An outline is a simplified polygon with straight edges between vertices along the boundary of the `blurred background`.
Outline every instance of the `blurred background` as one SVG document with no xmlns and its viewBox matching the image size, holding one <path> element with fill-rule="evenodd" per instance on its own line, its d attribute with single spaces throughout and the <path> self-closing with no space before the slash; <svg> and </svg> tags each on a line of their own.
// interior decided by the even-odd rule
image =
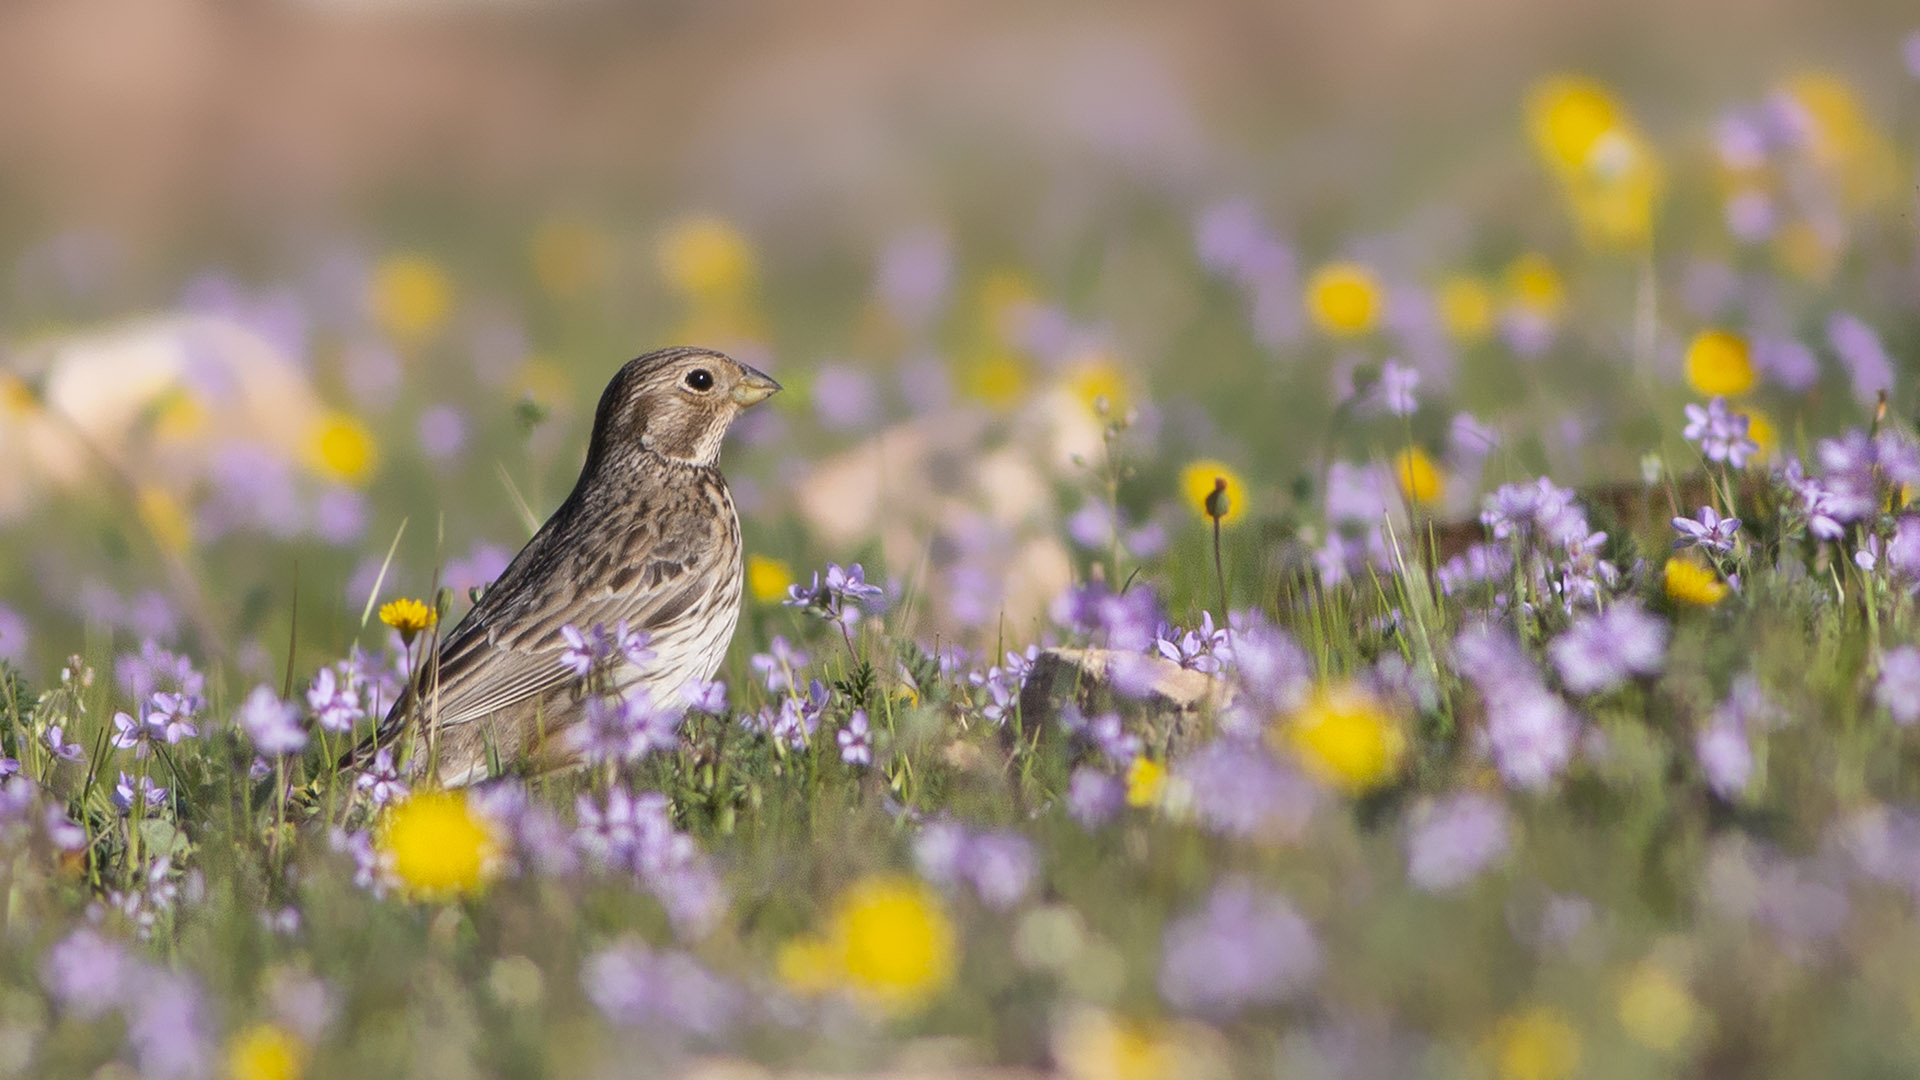
<svg viewBox="0 0 1920 1080">
<path fill-rule="evenodd" d="M 1635 478 L 1649 450 L 1678 443 L 1688 342 L 1723 322 L 1753 345 L 1751 408 L 1785 446 L 1873 400 L 1837 309 L 1866 311 L 1897 361 L 1915 321 L 1913 137 L 1920 120 L 1915 11 L 1903 2 L 1387 0 L 1342 4 L 572 2 L 17 0 L 0 16 L 0 624 L 0 656 L 45 666 L 91 632 L 196 641 L 262 672 L 284 647 L 297 590 L 304 647 L 337 656 L 358 629 L 367 595 L 486 582 L 571 484 L 595 395 L 622 360 L 687 340 L 731 349 L 790 387 L 744 425 L 728 456 L 764 602 L 811 564 L 865 558 L 941 632 L 1043 629 L 1045 606 L 1069 579 L 1161 561 L 1176 580 L 1205 549 L 1203 525 L 1179 490 L 1183 462 L 1219 461 L 1243 473 L 1251 521 L 1234 548 L 1245 590 L 1314 558 L 1324 574 L 1366 558 L 1366 519 L 1393 490 L 1441 518 L 1469 518 L 1487 481 L 1550 470 L 1566 482 Z M 1418 409 L 1368 404 L 1387 363 L 1418 375 Z"/>
</svg>

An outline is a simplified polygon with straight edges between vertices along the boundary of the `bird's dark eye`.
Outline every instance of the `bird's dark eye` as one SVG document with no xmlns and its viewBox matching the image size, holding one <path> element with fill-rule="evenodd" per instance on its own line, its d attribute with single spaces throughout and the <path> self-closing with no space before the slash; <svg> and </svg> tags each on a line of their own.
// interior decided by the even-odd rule
<svg viewBox="0 0 1920 1080">
<path fill-rule="evenodd" d="M 695 369 L 686 375 L 684 381 L 687 386 L 694 390 L 703 392 L 711 389 L 715 383 L 712 374 L 705 369 Z"/>
</svg>

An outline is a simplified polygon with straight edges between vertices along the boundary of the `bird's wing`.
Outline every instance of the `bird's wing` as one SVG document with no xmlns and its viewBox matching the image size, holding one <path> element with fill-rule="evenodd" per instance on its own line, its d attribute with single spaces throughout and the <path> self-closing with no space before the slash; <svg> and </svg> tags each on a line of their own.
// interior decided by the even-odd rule
<svg viewBox="0 0 1920 1080">
<path fill-rule="evenodd" d="M 429 677 L 423 697 L 426 712 L 444 727 L 488 717 L 522 702 L 536 701 L 566 686 L 575 676 L 559 663 L 566 646 L 560 632 L 569 623 L 584 630 L 598 623 L 610 629 L 623 621 L 631 631 L 645 631 L 690 609 L 709 586 L 715 550 L 701 529 L 663 528 L 654 520 L 637 522 L 621 543 L 600 545 L 597 550 L 564 543 L 552 546 L 577 552 L 577 558 L 538 561 L 548 572 L 528 574 L 517 583 L 502 579 L 441 649 L 436 673 Z M 496 610 L 483 611 L 489 599 L 504 592 Z"/>
</svg>

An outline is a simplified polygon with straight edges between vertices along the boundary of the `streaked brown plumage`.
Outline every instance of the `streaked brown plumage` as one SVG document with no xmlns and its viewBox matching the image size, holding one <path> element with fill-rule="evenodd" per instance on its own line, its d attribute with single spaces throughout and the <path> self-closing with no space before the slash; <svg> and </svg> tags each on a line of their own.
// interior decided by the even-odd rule
<svg viewBox="0 0 1920 1080">
<path fill-rule="evenodd" d="M 709 679 L 720 663 L 737 622 L 741 602 L 742 556 L 738 518 L 717 462 L 722 438 L 740 411 L 780 389 L 771 377 L 712 350 L 671 347 L 629 361 L 609 384 L 599 404 L 585 464 L 572 492 L 430 657 L 415 688 L 385 717 L 375 741 L 384 746 L 415 722 L 429 725 L 437 773 L 447 784 L 466 784 L 487 776 L 491 760 L 508 765 L 528 760 L 539 769 L 569 762 L 563 732 L 580 715 L 573 678 L 561 663 L 563 626 L 625 625 L 650 634 L 655 659 L 639 670 L 626 664 L 616 679 L 666 701 L 689 681 Z M 355 755 L 365 761 L 372 744 Z"/>
</svg>

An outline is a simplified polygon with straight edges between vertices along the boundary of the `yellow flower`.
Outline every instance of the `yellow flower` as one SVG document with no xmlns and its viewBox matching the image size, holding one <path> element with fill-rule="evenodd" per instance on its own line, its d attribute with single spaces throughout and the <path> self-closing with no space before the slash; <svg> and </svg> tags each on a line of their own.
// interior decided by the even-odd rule
<svg viewBox="0 0 1920 1080">
<path fill-rule="evenodd" d="M 1526 99 L 1527 128 L 1537 153 L 1558 175 L 1575 176 L 1588 168 L 1596 146 L 1609 133 L 1621 127 L 1624 110 L 1606 87 L 1583 76 L 1561 75 L 1544 79 L 1529 90 Z"/>
<path fill-rule="evenodd" d="M 1515 258 L 1504 271 L 1504 286 L 1510 303 L 1523 312 L 1548 319 L 1558 318 L 1566 304 L 1565 287 L 1559 274 L 1550 261 L 1538 253 L 1525 253 Z"/>
<path fill-rule="evenodd" d="M 1308 280 L 1305 291 L 1305 305 L 1310 318 L 1323 332 L 1336 337 L 1356 336 L 1371 330 L 1379 319 L 1383 302 L 1381 287 L 1370 269 L 1355 262 L 1336 262 L 1319 267 Z"/>
<path fill-rule="evenodd" d="M 474 810 L 465 797 L 452 793 L 428 791 L 414 795 L 391 810 L 379 843 L 384 854 L 390 857 L 394 874 L 410 891 L 427 896 L 446 896 L 478 890 L 492 876 L 503 847 L 492 822 Z"/>
<path fill-rule="evenodd" d="M 1844 79 L 1826 72 L 1803 72 L 1786 79 L 1781 88 L 1808 120 L 1812 160 L 1838 182 L 1842 197 L 1850 208 L 1863 209 L 1883 201 L 1900 191 L 1898 156 L 1887 138 L 1879 131 L 1854 90 Z"/>
<path fill-rule="evenodd" d="M 1172 1080 L 1181 1075 L 1182 1053 L 1176 1039 L 1157 1025 L 1125 1022 L 1095 1009 L 1082 1009 L 1065 1022 L 1056 1039 L 1056 1057 L 1068 1080 Z"/>
<path fill-rule="evenodd" d="M 1761 410 L 1749 408 L 1736 410 L 1736 415 L 1745 415 L 1749 421 L 1748 436 L 1759 448 L 1759 456 L 1764 459 L 1770 457 L 1778 447 L 1779 437 L 1778 431 L 1770 416 Z"/>
<path fill-rule="evenodd" d="M 1710 569 L 1686 558 L 1670 557 L 1664 566 L 1664 590 L 1667 597 L 1677 603 L 1705 607 L 1716 605 L 1727 596 L 1731 589 Z"/>
<path fill-rule="evenodd" d="M 756 274 L 756 259 L 750 243 L 738 229 L 726 220 L 713 216 L 694 216 L 677 221 L 667 229 L 659 243 L 658 258 L 661 273 L 670 286 L 683 294 L 696 299 L 711 300 L 737 296 L 747 289 Z"/>
<path fill-rule="evenodd" d="M 1397 720 L 1384 705 L 1359 686 L 1349 683 L 1321 686 L 1301 709 L 1269 730 L 1270 741 L 1295 753 L 1309 773 L 1347 794 L 1361 794 L 1390 781 L 1398 772 L 1405 750 L 1405 739 Z"/>
<path fill-rule="evenodd" d="M 1179 484 L 1186 503 L 1204 521 L 1212 520 L 1208 512 L 1208 500 L 1223 479 L 1226 483 L 1225 494 L 1227 505 L 1219 520 L 1223 526 L 1235 523 L 1246 513 L 1247 491 L 1239 475 L 1218 460 L 1202 459 L 1191 463 L 1182 470 Z"/>
<path fill-rule="evenodd" d="M 829 934 L 845 986 L 870 1007 L 889 1013 L 907 1013 L 927 1003 L 951 981 L 957 965 L 957 933 L 937 894 L 921 881 L 901 875 L 879 875 L 859 881 L 838 899 Z"/>
<path fill-rule="evenodd" d="M 784 561 L 756 554 L 749 554 L 746 567 L 746 574 L 748 590 L 755 600 L 762 603 L 774 603 L 786 599 L 788 588 L 795 582 L 790 565 Z"/>
<path fill-rule="evenodd" d="M 604 276 L 608 260 L 607 244 L 600 233 L 580 222 L 562 220 L 547 223 L 536 231 L 529 244 L 529 255 L 537 281 L 548 294 L 561 299 L 576 297 Z"/>
<path fill-rule="evenodd" d="M 153 486 L 146 486 L 139 489 L 137 498 L 138 514 L 143 525 L 163 550 L 173 554 L 179 554 L 187 551 L 192 539 L 192 521 L 178 498 L 164 489 Z"/>
<path fill-rule="evenodd" d="M 1157 805 L 1166 791 L 1168 783 L 1168 773 L 1165 766 L 1144 756 L 1135 757 L 1128 770 L 1126 778 L 1126 798 L 1129 805 L 1142 808 Z"/>
<path fill-rule="evenodd" d="M 1582 1048 L 1579 1033 L 1555 1010 L 1546 1006 L 1533 1006 L 1501 1019 L 1493 1035 L 1493 1052 L 1501 1080 L 1565 1080 L 1576 1073 L 1581 1062 Z"/>
<path fill-rule="evenodd" d="M 259 1023 L 242 1030 L 229 1042 L 227 1054 L 227 1071 L 232 1080 L 297 1080 L 305 1072 L 306 1048 L 296 1037 L 273 1023 Z"/>
<path fill-rule="evenodd" d="M 1677 1049 L 1683 1044 L 1698 1022 L 1700 1007 L 1688 990 L 1660 965 L 1649 961 L 1639 965 L 1625 980 L 1619 991 L 1618 1016 L 1623 1028 L 1633 1040 L 1651 1050 L 1666 1052 Z"/>
<path fill-rule="evenodd" d="M 404 341 L 418 341 L 431 337 L 445 326 L 452 309 L 452 286 L 445 272 L 431 258 L 415 253 L 400 253 L 388 257 L 375 268 L 372 278 L 372 306 L 375 318 L 387 333 Z"/>
<path fill-rule="evenodd" d="M 1430 457 L 1418 447 L 1407 447 L 1396 454 L 1393 460 L 1393 473 L 1400 490 L 1409 501 L 1419 504 L 1433 503 L 1441 497 L 1444 489 L 1444 477 Z"/>
<path fill-rule="evenodd" d="M 399 631 L 404 642 L 410 643 L 419 632 L 437 624 L 437 610 L 422 601 L 410 598 L 400 598 L 381 606 L 378 615 L 383 623 Z"/>
<path fill-rule="evenodd" d="M 961 373 L 961 387 L 968 395 L 995 408 L 1005 409 L 1017 404 L 1027 388 L 1028 378 L 1027 365 L 1014 353 L 1003 348 L 994 347 L 977 354 L 967 364 Z"/>
<path fill-rule="evenodd" d="M 1472 342 L 1484 339 L 1492 331 L 1494 320 L 1494 300 L 1491 290 L 1478 278 L 1466 275 L 1455 275 L 1442 282 L 1438 290 L 1436 303 L 1443 326 L 1454 339 L 1461 342 Z"/>
<path fill-rule="evenodd" d="M 1085 405 L 1090 412 L 1098 413 L 1100 400 L 1105 399 L 1107 416 L 1124 414 L 1131 400 L 1126 377 L 1117 366 L 1105 358 L 1095 357 L 1074 367 L 1068 375 L 1068 384 L 1075 398 Z"/>
<path fill-rule="evenodd" d="M 308 464 L 320 475 L 334 481 L 355 484 L 364 482 L 374 470 L 378 457 L 375 439 L 365 426 L 348 414 L 334 411 L 322 418 L 311 431 L 307 445 Z"/>
<path fill-rule="evenodd" d="M 1701 332 L 1694 337 L 1686 352 L 1685 367 L 1687 380 L 1694 390 L 1704 396 L 1735 396 L 1747 392 L 1755 385 L 1756 377 L 1747 341 L 1739 335 L 1725 330 L 1714 329 Z"/>
</svg>

